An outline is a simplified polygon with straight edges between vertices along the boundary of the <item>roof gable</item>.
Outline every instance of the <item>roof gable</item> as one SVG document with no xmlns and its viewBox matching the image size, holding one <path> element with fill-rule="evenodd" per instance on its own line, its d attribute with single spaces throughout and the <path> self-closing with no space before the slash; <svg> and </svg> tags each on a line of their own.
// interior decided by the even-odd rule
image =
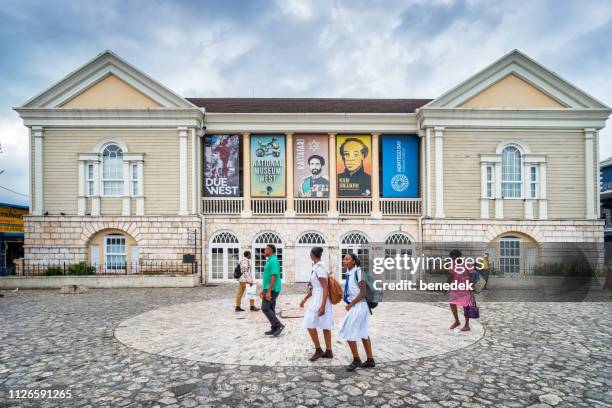
<svg viewBox="0 0 612 408">
<path fill-rule="evenodd" d="M 159 103 L 125 82 L 114 75 L 110 74 L 76 96 L 63 104 L 59 107 L 66 108 L 157 108 L 162 107 Z"/>
<path fill-rule="evenodd" d="M 514 50 L 449 91 L 429 103 L 424 107 L 444 107 L 448 108 L 467 107 L 497 107 L 501 108 L 506 107 L 525 108 L 540 107 L 553 108 L 556 106 L 541 106 L 558 104 L 557 108 L 590 109 L 609 109 L 606 105 L 576 87 L 553 72 L 545 68 L 521 52 Z M 501 93 L 499 88 L 510 84 L 501 81 L 508 81 L 507 77 L 513 82 L 513 91 L 518 91 L 514 96 Z M 486 106 L 471 106 L 478 97 L 488 93 L 489 98 L 480 98 L 487 99 Z M 493 96 L 499 99 L 499 106 L 492 106 Z M 537 106 L 529 106 L 535 98 Z M 508 103 L 512 103 L 512 106 L 504 106 Z"/>
<path fill-rule="evenodd" d="M 134 98 L 139 99 L 141 104 L 154 103 L 159 107 L 172 108 L 194 108 L 195 106 L 188 101 L 132 66 L 110 51 L 105 51 L 43 92 L 24 103 L 23 108 L 54 108 L 61 107 L 72 108 L 72 101 L 78 100 L 81 95 L 81 102 L 87 98 L 91 104 L 91 95 L 103 93 L 99 85 L 112 76 L 122 82 L 119 86 L 123 92 L 131 95 L 132 100 L 125 103 L 134 103 Z M 134 92 L 128 92 L 123 84 L 128 86 L 142 96 L 138 98 Z M 110 106 L 94 106 L 100 108 L 105 108 Z M 77 106 L 89 108 L 93 106 Z"/>
</svg>

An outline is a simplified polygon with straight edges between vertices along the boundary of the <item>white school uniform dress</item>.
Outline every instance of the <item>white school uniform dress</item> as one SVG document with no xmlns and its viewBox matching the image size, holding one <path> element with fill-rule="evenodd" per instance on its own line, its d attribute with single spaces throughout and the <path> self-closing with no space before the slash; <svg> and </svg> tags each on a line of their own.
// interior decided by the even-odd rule
<svg viewBox="0 0 612 408">
<path fill-rule="evenodd" d="M 313 265 L 310 277 L 310 284 L 312 288 L 312 295 L 308 302 L 307 309 L 304 318 L 304 327 L 308 329 L 317 329 L 330 330 L 333 325 L 333 314 L 332 305 L 328 296 L 324 315 L 320 317 L 318 313 L 323 297 L 323 287 L 318 278 L 328 278 L 328 274 L 325 265 L 320 261 Z"/>
<path fill-rule="evenodd" d="M 367 302 L 363 299 L 352 307 L 344 317 L 340 326 L 340 337 L 346 341 L 357 341 L 363 339 L 369 338 L 368 329 L 370 314 Z M 346 278 L 348 282 L 347 291 L 349 304 L 360 292 L 358 281 L 362 281 L 361 271 L 360 267 L 355 267 L 347 273 Z M 355 277 L 357 274 L 357 280 Z"/>
</svg>

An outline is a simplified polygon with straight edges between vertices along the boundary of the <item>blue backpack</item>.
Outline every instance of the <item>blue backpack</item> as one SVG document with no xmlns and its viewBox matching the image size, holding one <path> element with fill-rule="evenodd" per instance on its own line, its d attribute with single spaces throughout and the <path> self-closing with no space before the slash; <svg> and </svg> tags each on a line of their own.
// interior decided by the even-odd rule
<svg viewBox="0 0 612 408">
<path fill-rule="evenodd" d="M 361 273 L 362 279 L 366 285 L 366 290 L 365 299 L 367 303 L 371 314 L 371 310 L 377 307 L 378 303 L 382 302 L 383 294 L 382 290 L 375 289 L 374 284 L 375 279 L 368 273 L 363 271 L 362 269 L 359 269 Z M 355 279 L 358 284 L 359 282 L 358 273 L 355 273 Z"/>
</svg>

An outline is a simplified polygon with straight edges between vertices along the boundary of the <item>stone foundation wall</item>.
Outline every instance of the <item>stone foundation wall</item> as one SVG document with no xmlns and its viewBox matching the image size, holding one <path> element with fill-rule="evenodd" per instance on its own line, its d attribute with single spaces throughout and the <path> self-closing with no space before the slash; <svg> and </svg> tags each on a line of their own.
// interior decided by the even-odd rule
<svg viewBox="0 0 612 408">
<path fill-rule="evenodd" d="M 423 219 L 423 241 L 456 241 L 489 242 L 504 233 L 515 232 L 527 235 L 539 243 L 562 242 L 586 242 L 599 243 L 604 241 L 603 227 L 605 223 L 601 220 L 590 220 L 568 221 L 546 220 L 515 221 L 507 220 L 467 220 L 445 219 Z"/>
<path fill-rule="evenodd" d="M 25 216 L 24 221 L 25 238 L 24 243 L 25 261 L 29 263 L 79 262 L 88 260 L 88 245 L 91 238 L 100 231 L 114 229 L 122 231 L 130 235 L 137 242 L 140 260 L 148 261 L 171 262 L 182 261 L 183 254 L 195 253 L 197 261 L 201 265 L 201 219 L 197 216 L 102 216 L 98 217 L 86 216 Z M 188 244 L 188 230 L 196 230 L 196 247 Z"/>
</svg>

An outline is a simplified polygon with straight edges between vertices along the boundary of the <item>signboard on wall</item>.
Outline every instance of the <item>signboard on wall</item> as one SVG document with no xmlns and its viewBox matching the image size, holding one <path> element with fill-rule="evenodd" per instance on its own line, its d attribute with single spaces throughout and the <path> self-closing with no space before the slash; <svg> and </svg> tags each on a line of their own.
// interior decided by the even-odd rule
<svg viewBox="0 0 612 408">
<path fill-rule="evenodd" d="M 329 169 L 328 165 L 329 141 L 329 136 L 317 134 L 310 135 L 306 134 L 297 134 L 293 136 L 294 142 L 294 187 L 295 197 L 318 198 L 325 198 L 329 197 Z"/>
<path fill-rule="evenodd" d="M 0 203 L 0 233 L 24 233 L 24 225 L 23 216 L 28 214 L 29 212 L 28 208 L 22 208 L 4 204 Z"/>
<path fill-rule="evenodd" d="M 204 197 L 236 197 L 240 196 L 239 163 L 239 152 L 240 140 L 238 135 L 207 135 L 204 139 L 205 152 L 204 171 Z"/>
<path fill-rule="evenodd" d="M 371 197 L 371 176 L 372 172 L 371 149 L 371 135 L 342 135 L 337 137 L 337 145 L 336 149 L 337 159 L 337 166 L 336 171 L 337 175 L 338 197 Z"/>
<path fill-rule="evenodd" d="M 286 193 L 286 148 L 284 135 L 252 135 L 250 140 L 251 152 L 251 197 L 285 197 Z"/>
<path fill-rule="evenodd" d="M 419 140 L 417 135 L 382 135 L 382 196 L 390 198 L 414 198 L 418 197 L 418 171 L 419 149 Z"/>
</svg>

